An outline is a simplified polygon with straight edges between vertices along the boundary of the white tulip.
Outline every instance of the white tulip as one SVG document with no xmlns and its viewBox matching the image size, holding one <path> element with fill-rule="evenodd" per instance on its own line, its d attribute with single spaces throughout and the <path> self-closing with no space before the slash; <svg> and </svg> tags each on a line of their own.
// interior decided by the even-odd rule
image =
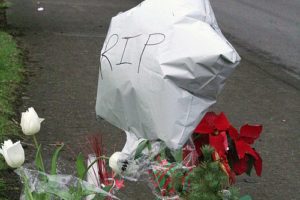
<svg viewBox="0 0 300 200">
<path fill-rule="evenodd" d="M 44 119 L 43 118 L 39 118 L 37 114 L 34 109 L 34 108 L 30 107 L 26 112 L 22 112 L 21 121 L 20 125 L 21 125 L 23 133 L 26 135 L 33 135 L 39 132 L 40 130 L 41 125 L 40 125 L 43 120 L 44 122 Z"/>
<path fill-rule="evenodd" d="M 137 179 L 140 175 L 140 170 L 142 169 L 143 165 L 139 165 L 138 161 L 132 159 L 131 156 L 122 152 L 116 152 L 110 157 L 109 161 L 109 165 L 114 172 L 121 175 L 131 179 L 133 180 L 137 180 Z"/>
<path fill-rule="evenodd" d="M 112 155 L 109 160 L 109 165 L 111 168 L 115 173 L 120 174 L 122 173 L 122 169 L 121 169 L 122 167 L 118 165 L 118 160 L 122 158 L 123 157 L 123 153 L 121 152 L 116 152 L 113 154 Z"/>
<path fill-rule="evenodd" d="M 25 155 L 24 150 L 20 142 L 21 141 L 14 143 L 10 140 L 6 140 L 8 141 L 4 141 L 4 143 L 0 149 L 0 154 L 2 154 L 5 159 L 6 163 L 11 167 L 13 168 L 17 168 L 21 166 L 24 163 L 25 159 Z"/>
</svg>

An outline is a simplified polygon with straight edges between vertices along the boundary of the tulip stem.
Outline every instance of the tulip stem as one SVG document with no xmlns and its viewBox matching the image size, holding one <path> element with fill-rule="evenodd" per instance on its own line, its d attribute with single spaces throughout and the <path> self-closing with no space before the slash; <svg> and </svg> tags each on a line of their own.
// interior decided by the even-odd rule
<svg viewBox="0 0 300 200">
<path fill-rule="evenodd" d="M 35 135 L 33 135 L 33 138 L 36 149 L 37 148 L 39 147 L 37 140 Z"/>
<path fill-rule="evenodd" d="M 20 173 L 21 177 L 23 177 L 25 189 L 25 195 L 26 199 L 29 198 L 29 200 L 34 200 L 33 196 L 32 195 L 32 191 L 31 193 L 30 188 L 27 176 L 26 175 L 23 168 L 20 168 Z"/>
<path fill-rule="evenodd" d="M 45 169 L 42 156 L 41 151 L 41 149 L 39 153 L 40 154 L 38 154 L 40 162 L 42 169 L 43 172 L 45 173 L 46 172 Z M 37 139 L 35 135 L 33 135 L 33 138 L 35 146 L 37 150 L 39 149 L 39 145 Z"/>
</svg>

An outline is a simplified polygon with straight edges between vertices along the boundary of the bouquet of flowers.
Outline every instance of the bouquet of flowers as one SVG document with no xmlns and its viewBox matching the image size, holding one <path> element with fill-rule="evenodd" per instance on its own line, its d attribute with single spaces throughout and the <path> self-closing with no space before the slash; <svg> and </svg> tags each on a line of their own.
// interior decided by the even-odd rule
<svg viewBox="0 0 300 200">
<path fill-rule="evenodd" d="M 191 138 L 183 148 L 175 151 L 171 150 L 162 143 L 158 151 L 153 151 L 152 148 L 157 142 L 145 140 L 141 141 L 137 146 L 136 151 L 126 157 L 123 152 L 118 152 L 112 156 L 110 161 L 112 169 L 125 178 L 139 174 L 146 174 L 148 182 L 154 193 L 158 199 L 177 199 L 226 200 L 251 199 L 250 196 L 239 197 L 238 190 L 233 186 L 236 176 L 246 173 L 250 175 L 252 169 L 254 168 L 258 176 L 261 176 L 262 168 L 262 160 L 260 156 L 252 146 L 251 146 L 260 135 L 262 130 L 262 125 L 245 125 L 241 127 L 240 131 L 233 127 L 223 113 L 217 114 L 212 112 L 208 112 L 196 128 Z"/>
<path fill-rule="evenodd" d="M 131 147 L 135 147 L 135 152 L 127 153 L 125 147 L 122 152 L 115 152 L 110 158 L 105 156 L 104 148 L 101 136 L 92 136 L 88 138 L 88 143 L 94 152 L 85 156 L 80 153 L 77 157 L 76 162 L 77 176 L 58 174 L 57 161 L 64 144 L 59 145 L 52 156 L 50 173 L 46 172 L 42 157 L 41 146 L 34 135 L 39 132 L 41 123 L 44 119 L 38 117 L 33 108 L 29 108 L 28 112 L 22 113 L 21 125 L 23 133 L 32 137 L 37 150 L 35 161 L 36 170 L 22 167 L 25 159 L 24 150 L 20 142 L 14 143 L 10 140 L 4 142 L 0 151 L 9 166 L 18 169 L 14 170 L 20 177 L 24 187 L 21 199 L 31 200 L 48 199 L 62 199 L 71 200 L 84 198 L 88 200 L 95 199 L 118 199 L 115 195 L 118 190 L 124 187 L 124 178 L 137 181 L 141 177 L 146 177 L 150 187 L 157 199 L 222 200 L 250 200 L 250 196 L 239 197 L 238 191 L 233 185 L 237 176 L 245 173 L 249 175 L 253 167 L 259 177 L 262 172 L 262 160 L 258 152 L 251 146 L 260 135 L 262 131 L 262 125 L 243 125 L 239 131 L 230 124 L 224 113 L 217 114 L 212 112 L 207 113 L 195 130 L 189 141 L 179 150 L 171 150 L 162 141 L 138 140 L 126 139 Z"/>
<path fill-rule="evenodd" d="M 22 113 L 21 124 L 22 130 L 25 135 L 32 137 L 36 148 L 35 165 L 36 169 L 29 169 L 23 166 L 25 159 L 25 153 L 20 141 L 14 143 L 10 140 L 5 141 L 0 149 L 0 154 L 2 154 L 6 162 L 11 168 L 16 168 L 15 172 L 20 176 L 23 186 L 23 192 L 21 195 L 20 199 L 31 200 L 52 200 L 56 199 L 73 200 L 85 198 L 90 199 L 103 199 L 107 198 L 112 199 L 119 199 L 112 194 L 114 189 L 121 186 L 113 178 L 113 173 L 110 174 L 106 171 L 104 166 L 106 157 L 102 155 L 100 149 L 95 149 L 95 156 L 92 161 L 89 159 L 87 163 L 83 155 L 79 154 L 76 161 L 77 177 L 70 175 L 58 174 L 57 163 L 60 153 L 64 146 L 64 144 L 58 145 L 52 156 L 50 172 L 46 172 L 42 155 L 42 145 L 37 142 L 36 135 L 40 130 L 41 123 L 45 119 L 39 118 L 33 107 L 29 108 L 28 111 Z M 91 170 L 93 170 L 96 162 L 98 163 L 101 177 L 101 187 L 92 183 L 91 180 Z M 91 144 L 99 141 L 97 140 L 91 140 Z"/>
<path fill-rule="evenodd" d="M 235 176 L 246 173 L 250 175 L 253 166 L 257 175 L 261 177 L 262 167 L 262 159 L 255 149 L 251 146 L 260 135 L 262 129 L 262 125 L 245 125 L 241 127 L 240 132 L 230 124 L 224 113 L 218 115 L 212 112 L 208 112 L 197 127 L 194 132 L 190 141 L 182 149 L 177 156 L 168 149 L 155 157 L 155 161 L 150 172 L 154 191 L 159 198 L 164 199 L 180 199 L 178 198 L 207 200 L 216 199 L 239 199 L 237 190 L 232 186 L 235 181 Z M 244 199 L 250 198 L 249 196 L 245 196 Z"/>
</svg>

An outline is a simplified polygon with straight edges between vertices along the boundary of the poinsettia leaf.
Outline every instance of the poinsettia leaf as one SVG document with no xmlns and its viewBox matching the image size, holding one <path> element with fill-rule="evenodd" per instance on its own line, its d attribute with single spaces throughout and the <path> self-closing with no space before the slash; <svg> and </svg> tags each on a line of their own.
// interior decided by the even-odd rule
<svg viewBox="0 0 300 200">
<path fill-rule="evenodd" d="M 217 152 L 220 156 L 220 157 L 224 157 L 225 156 L 226 148 L 224 146 L 225 142 L 226 144 L 227 142 L 226 134 L 224 138 L 224 136 L 220 134 L 218 135 L 214 135 L 210 134 L 209 137 L 209 145 L 211 145 Z"/>
<path fill-rule="evenodd" d="M 254 159 L 258 159 L 257 155 L 254 149 L 247 143 L 241 140 L 236 141 L 235 143 L 237 154 L 239 158 L 240 159 L 244 157 L 246 153 L 247 154 L 248 154 L 254 157 Z"/>
<path fill-rule="evenodd" d="M 80 179 L 84 179 L 85 174 L 87 169 L 84 157 L 82 153 L 79 153 L 78 157 L 77 155 L 76 164 L 77 174 Z"/>
<path fill-rule="evenodd" d="M 257 159 L 255 159 L 254 163 L 254 167 L 256 171 L 257 176 L 261 176 L 262 172 L 262 159 L 258 153 L 254 150 L 255 153 L 257 157 Z"/>
<path fill-rule="evenodd" d="M 64 146 L 65 145 L 62 145 L 57 148 L 56 149 L 52 157 L 51 164 L 51 175 L 53 175 L 57 174 L 57 163 L 58 157 L 60 152 Z"/>
<path fill-rule="evenodd" d="M 245 142 L 249 144 L 253 144 L 255 140 L 254 138 L 248 137 L 240 137 L 239 139 L 244 141 Z"/>
<path fill-rule="evenodd" d="M 231 139 L 233 140 L 237 140 L 239 138 L 239 134 L 237 130 L 237 129 L 232 126 L 230 126 L 228 130 L 228 133 Z"/>
<path fill-rule="evenodd" d="M 198 125 L 194 131 L 195 133 L 202 134 L 208 134 L 213 133 L 215 129 L 214 124 L 214 122 L 217 116 L 214 112 L 208 112 L 203 118 Z"/>
<path fill-rule="evenodd" d="M 224 112 L 220 113 L 218 117 L 215 119 L 214 124 L 216 128 L 217 129 L 221 131 L 222 130 L 226 130 L 230 127 L 230 123 L 224 113 L 222 113 Z"/>
<path fill-rule="evenodd" d="M 193 140 L 195 147 L 196 150 L 200 157 L 202 154 L 201 149 L 204 145 L 208 145 L 209 143 L 209 135 L 207 134 L 203 135 L 205 134 L 193 134 Z"/>
<path fill-rule="evenodd" d="M 242 126 L 240 130 L 240 137 L 245 139 L 243 140 L 250 144 L 253 144 L 256 139 L 259 138 L 260 135 L 262 131 L 262 125 L 251 125 L 247 124 L 243 126 Z"/>
<path fill-rule="evenodd" d="M 248 166 L 248 157 L 246 156 L 242 158 L 243 159 L 237 160 L 237 161 L 233 163 L 233 169 L 235 173 L 235 174 L 240 175 L 246 172 L 247 172 Z"/>
</svg>

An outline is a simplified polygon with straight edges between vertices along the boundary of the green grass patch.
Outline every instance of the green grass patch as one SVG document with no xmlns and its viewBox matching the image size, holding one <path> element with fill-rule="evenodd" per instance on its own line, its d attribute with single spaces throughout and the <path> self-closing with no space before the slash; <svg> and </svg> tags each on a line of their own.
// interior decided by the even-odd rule
<svg viewBox="0 0 300 200">
<path fill-rule="evenodd" d="M 11 3 L 9 2 L 3 1 L 5 2 L 1 2 L 0 5 L 0 9 L 6 9 L 10 7 L 11 7 Z"/>
<path fill-rule="evenodd" d="M 18 135 L 19 127 L 17 123 L 12 119 L 16 116 L 15 111 L 15 107 L 19 93 L 18 92 L 19 87 L 22 80 L 23 68 L 20 52 L 14 39 L 9 34 L 0 31 L 0 143 L 9 138 L 14 138 Z M 0 159 L 0 170 L 4 166 L 2 158 Z"/>
</svg>

